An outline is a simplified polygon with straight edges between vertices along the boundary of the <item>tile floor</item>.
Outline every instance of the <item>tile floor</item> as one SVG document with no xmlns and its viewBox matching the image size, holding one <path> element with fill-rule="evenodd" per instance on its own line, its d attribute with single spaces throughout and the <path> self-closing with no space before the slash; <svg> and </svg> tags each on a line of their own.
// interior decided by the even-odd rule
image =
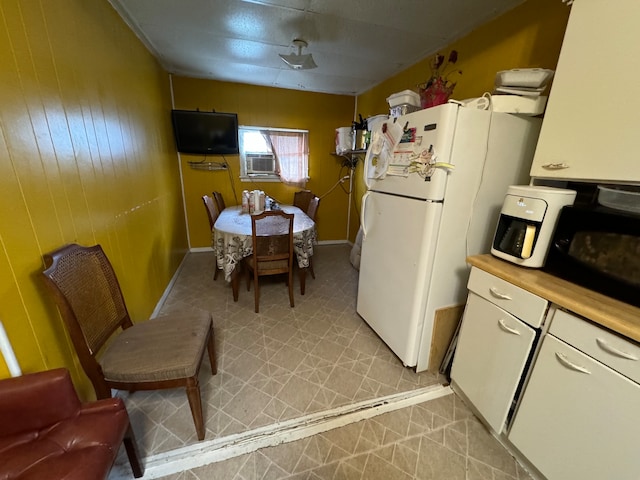
<svg viewBox="0 0 640 480">
<path fill-rule="evenodd" d="M 532 480 L 527 473 L 486 430 L 474 416 L 453 393 L 441 398 L 381 415 L 300 440 L 271 447 L 162 478 L 166 480 L 259 480 L 264 479 L 315 480 Z"/>
<path fill-rule="evenodd" d="M 253 287 L 249 293 L 243 280 L 238 303 L 233 301 L 230 287 L 220 275 L 216 282 L 212 280 L 214 257 L 212 253 L 190 253 L 161 310 L 161 315 L 176 310 L 202 309 L 213 312 L 219 373 L 213 377 L 206 358 L 200 376 L 207 440 L 219 438 L 357 402 L 437 384 L 440 379 L 426 371 L 418 374 L 404 366 L 355 312 L 358 273 L 349 262 L 350 245 L 318 245 L 314 258 L 315 280 L 308 277 L 305 296 L 299 295 L 299 283 L 295 285 L 295 308 L 289 308 L 285 282 L 261 281 L 260 314 L 254 312 Z M 402 409 L 305 439 L 262 450 L 164 478 L 179 479 L 219 479 L 306 478 L 357 479 L 398 478 L 492 480 L 529 478 L 453 394 L 445 398 Z M 198 443 L 186 397 L 182 390 L 120 393 L 125 400 L 143 458 Z"/>
</svg>

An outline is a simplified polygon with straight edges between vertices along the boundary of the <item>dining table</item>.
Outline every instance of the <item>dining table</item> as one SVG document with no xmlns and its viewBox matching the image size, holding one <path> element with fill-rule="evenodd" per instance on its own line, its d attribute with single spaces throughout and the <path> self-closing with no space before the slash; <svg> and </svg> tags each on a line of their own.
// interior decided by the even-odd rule
<svg viewBox="0 0 640 480">
<path fill-rule="evenodd" d="M 239 272 L 242 259 L 253 254 L 251 214 L 242 211 L 242 207 L 238 205 L 225 208 L 220 213 L 214 225 L 212 233 L 212 247 L 216 256 L 216 268 L 223 270 L 226 281 L 231 283 L 234 301 L 238 301 L 239 279 Z M 293 234 L 294 251 L 299 269 L 301 289 L 301 294 L 304 295 L 305 289 L 306 272 L 309 267 L 314 245 L 317 240 L 315 222 L 298 207 L 291 205 L 280 205 L 279 208 L 286 213 L 294 213 Z"/>
</svg>

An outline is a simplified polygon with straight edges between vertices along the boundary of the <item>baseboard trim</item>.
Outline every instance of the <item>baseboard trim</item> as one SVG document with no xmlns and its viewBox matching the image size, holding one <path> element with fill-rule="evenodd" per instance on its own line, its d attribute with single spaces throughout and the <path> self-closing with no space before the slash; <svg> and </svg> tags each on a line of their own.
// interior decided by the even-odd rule
<svg viewBox="0 0 640 480">
<path fill-rule="evenodd" d="M 168 296 L 174 285 L 185 263 L 188 253 L 183 256 L 183 257 L 179 265 L 160 298 L 157 303 L 150 317 L 152 319 L 157 317 Z"/>
<path fill-rule="evenodd" d="M 212 247 L 193 247 L 189 249 L 189 253 L 196 253 L 209 252 L 213 252 L 213 251 Z"/>
<path fill-rule="evenodd" d="M 346 244 L 350 244 L 352 243 L 347 240 L 322 240 L 324 241 L 319 241 L 318 240 L 317 245 L 335 245 Z"/>
</svg>

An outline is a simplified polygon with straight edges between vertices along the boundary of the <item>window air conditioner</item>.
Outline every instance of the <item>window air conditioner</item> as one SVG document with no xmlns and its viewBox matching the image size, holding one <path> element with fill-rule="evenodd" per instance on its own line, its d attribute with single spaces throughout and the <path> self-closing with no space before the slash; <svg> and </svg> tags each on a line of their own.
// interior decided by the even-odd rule
<svg viewBox="0 0 640 480">
<path fill-rule="evenodd" d="M 246 154 L 246 168 L 247 174 L 275 174 L 275 159 L 273 155 L 265 154 Z"/>
</svg>

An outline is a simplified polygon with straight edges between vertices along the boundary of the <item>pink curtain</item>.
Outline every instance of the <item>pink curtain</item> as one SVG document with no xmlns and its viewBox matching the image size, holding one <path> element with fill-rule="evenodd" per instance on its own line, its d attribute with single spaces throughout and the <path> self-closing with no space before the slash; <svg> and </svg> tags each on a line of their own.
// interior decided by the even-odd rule
<svg viewBox="0 0 640 480">
<path fill-rule="evenodd" d="M 267 142 L 271 147 L 276 159 L 276 169 L 281 180 L 285 183 L 303 187 L 308 179 L 306 175 L 308 168 L 308 136 L 307 132 L 268 131 L 264 130 L 262 132 Z"/>
</svg>

